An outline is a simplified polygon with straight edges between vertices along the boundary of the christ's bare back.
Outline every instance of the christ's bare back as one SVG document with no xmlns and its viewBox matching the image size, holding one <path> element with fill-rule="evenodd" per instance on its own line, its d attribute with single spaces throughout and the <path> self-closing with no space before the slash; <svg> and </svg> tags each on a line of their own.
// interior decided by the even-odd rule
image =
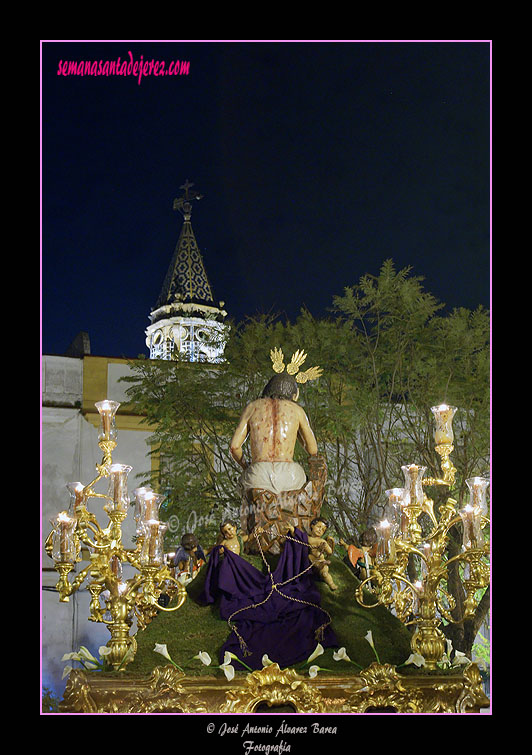
<svg viewBox="0 0 532 755">
<path fill-rule="evenodd" d="M 293 401 L 273 398 L 260 398 L 248 404 L 242 415 L 231 442 L 231 453 L 238 463 L 244 466 L 242 448 L 244 442 L 249 435 L 252 462 L 266 461 L 271 462 L 292 462 L 296 440 L 299 439 L 308 454 L 315 455 L 318 449 L 314 434 L 304 410 Z"/>
</svg>

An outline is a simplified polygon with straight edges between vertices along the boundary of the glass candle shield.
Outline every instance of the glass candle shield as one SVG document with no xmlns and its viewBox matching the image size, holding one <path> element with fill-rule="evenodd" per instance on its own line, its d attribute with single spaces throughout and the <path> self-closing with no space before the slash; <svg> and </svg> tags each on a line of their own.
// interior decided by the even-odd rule
<svg viewBox="0 0 532 755">
<path fill-rule="evenodd" d="M 109 561 L 109 566 L 112 573 L 118 580 L 121 580 L 123 572 L 122 564 L 119 558 L 114 554 Z"/>
<path fill-rule="evenodd" d="M 144 521 L 155 520 L 159 520 L 159 509 L 165 497 L 166 496 L 157 494 L 152 491 L 148 491 L 143 497 L 142 506 L 142 515 Z"/>
<path fill-rule="evenodd" d="M 382 563 L 389 563 L 394 561 L 395 557 L 395 547 L 391 529 L 392 530 L 390 522 L 385 519 L 376 527 L 377 537 L 377 551 L 376 556 L 378 561 Z"/>
<path fill-rule="evenodd" d="M 107 512 L 120 512 L 126 516 L 129 505 L 129 498 L 127 488 L 127 476 L 133 467 L 127 465 L 116 463 L 109 466 L 109 477 L 108 498 L 110 499 L 104 508 Z"/>
<path fill-rule="evenodd" d="M 481 512 L 479 508 L 471 506 L 470 503 L 458 512 L 462 520 L 463 532 L 462 542 L 464 549 L 479 549 L 483 547 L 483 538 L 481 526 Z"/>
<path fill-rule="evenodd" d="M 408 531 L 408 518 L 404 508 L 404 492 L 403 488 L 395 488 L 384 491 L 388 499 L 388 505 L 386 509 L 386 518 L 391 524 L 393 537 L 398 537 L 405 536 Z"/>
<path fill-rule="evenodd" d="M 451 444 L 454 438 L 452 423 L 453 418 L 456 411 L 456 407 L 451 406 L 444 404 L 437 406 L 431 407 L 436 423 L 436 428 L 434 436 L 435 443 L 436 445 Z"/>
<path fill-rule="evenodd" d="M 116 441 L 117 437 L 117 433 L 115 425 L 115 418 L 116 412 L 121 403 L 106 399 L 95 404 L 95 405 L 100 415 L 100 427 L 98 437 L 98 441 Z"/>
<path fill-rule="evenodd" d="M 134 490 L 133 494 L 135 502 L 134 517 L 136 524 L 136 532 L 137 536 L 142 534 L 142 530 L 144 505 L 144 495 L 152 489 L 148 487 L 141 487 Z"/>
<path fill-rule="evenodd" d="M 141 550 L 140 559 L 141 564 L 147 566 L 161 566 L 164 562 L 164 550 L 163 546 L 164 534 L 168 525 L 157 520 L 146 520 L 143 525 L 143 529 L 144 539 Z"/>
<path fill-rule="evenodd" d="M 490 481 L 489 479 L 481 477 L 473 477 L 466 480 L 470 495 L 470 505 L 474 508 L 478 508 L 483 516 L 488 517 L 487 491 Z"/>
<path fill-rule="evenodd" d="M 70 497 L 70 503 L 68 512 L 70 516 L 75 516 L 78 508 L 84 505 L 84 500 L 83 493 L 84 487 L 81 482 L 71 482 L 66 485 L 67 490 L 69 491 Z"/>
<path fill-rule="evenodd" d="M 401 466 L 405 479 L 405 486 L 403 492 L 403 506 L 416 506 L 420 507 L 423 503 L 424 497 L 422 484 L 423 476 L 427 467 L 412 464 Z"/>
<path fill-rule="evenodd" d="M 159 509 L 165 497 L 164 495 L 156 494 L 152 489 L 143 487 L 135 490 L 135 519 L 137 526 L 137 535 L 143 534 L 143 526 L 145 522 L 152 520 L 159 521 Z"/>
<path fill-rule="evenodd" d="M 77 520 L 69 516 L 67 512 L 63 511 L 58 514 L 51 522 L 54 529 L 52 543 L 52 556 L 55 562 L 62 563 L 74 563 L 78 554 L 78 545 L 74 536 Z"/>
</svg>

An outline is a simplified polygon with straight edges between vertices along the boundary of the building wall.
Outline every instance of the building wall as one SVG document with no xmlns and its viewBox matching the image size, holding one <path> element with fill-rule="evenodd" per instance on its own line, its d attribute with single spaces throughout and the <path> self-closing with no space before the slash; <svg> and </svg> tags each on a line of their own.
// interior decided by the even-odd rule
<svg viewBox="0 0 532 755">
<path fill-rule="evenodd" d="M 41 468 L 42 475 L 41 490 L 41 542 L 42 546 L 52 528 L 50 520 L 61 511 L 68 509 L 70 498 L 66 485 L 70 482 L 80 482 L 85 485 L 96 478 L 96 465 L 102 461 L 102 453 L 98 446 L 99 415 L 94 405 L 96 401 L 107 398 L 122 402 L 117 415 L 118 440 L 112 461 L 128 464 L 133 468 L 128 477 L 129 494 L 139 485 L 138 475 L 150 470 L 151 463 L 147 441 L 150 433 L 139 417 L 128 412 L 125 391 L 127 385 L 118 382 L 119 378 L 129 373 L 128 360 L 88 356 L 81 358 L 44 356 L 42 360 Z M 58 577 L 52 561 L 42 549 L 42 683 L 61 697 L 66 682 L 61 677 L 65 663 L 60 662 L 62 656 L 84 645 L 97 656 L 98 646 L 106 644 L 110 636 L 104 625 L 88 621 L 90 596 L 85 585 L 65 603 L 60 603 L 55 587 Z M 132 547 L 135 528 L 132 509 L 123 525 L 123 543 L 126 548 Z M 109 524 L 100 499 L 90 499 L 88 507 L 103 528 Z M 107 493 L 107 480 L 101 480 L 95 487 L 95 492 Z M 79 562 L 69 578 L 86 566 L 86 562 Z M 132 575 L 124 572 L 125 579 Z"/>
</svg>

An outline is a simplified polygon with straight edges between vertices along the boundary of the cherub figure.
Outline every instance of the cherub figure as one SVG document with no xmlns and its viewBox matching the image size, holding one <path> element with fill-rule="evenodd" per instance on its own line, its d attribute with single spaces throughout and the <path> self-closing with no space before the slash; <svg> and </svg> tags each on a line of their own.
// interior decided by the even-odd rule
<svg viewBox="0 0 532 755">
<path fill-rule="evenodd" d="M 191 578 L 195 577 L 200 567 L 204 564 L 206 559 L 202 548 L 196 536 L 192 533 L 185 533 L 181 539 L 180 547 L 177 550 L 173 560 L 173 564 L 179 574 L 185 573 Z"/>
<path fill-rule="evenodd" d="M 311 547 L 309 554 L 309 559 L 313 564 L 315 569 L 333 592 L 338 588 L 329 572 L 329 567 L 330 561 L 326 559 L 325 555 L 332 555 L 334 547 L 334 541 L 332 537 L 324 538 L 325 533 L 329 526 L 327 520 L 321 517 L 317 517 L 311 521 L 310 526 L 311 532 L 308 536 L 308 542 Z"/>
<path fill-rule="evenodd" d="M 242 555 L 244 547 L 244 543 L 249 539 L 249 535 L 242 535 L 238 533 L 237 523 L 230 519 L 225 519 L 220 526 L 220 534 L 215 545 L 220 545 L 220 554 L 224 554 L 224 549 L 226 548 L 238 555 Z"/>
</svg>

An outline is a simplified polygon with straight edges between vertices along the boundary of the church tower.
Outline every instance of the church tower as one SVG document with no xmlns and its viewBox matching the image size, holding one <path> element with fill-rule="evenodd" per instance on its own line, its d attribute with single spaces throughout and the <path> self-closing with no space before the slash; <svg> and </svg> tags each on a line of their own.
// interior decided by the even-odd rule
<svg viewBox="0 0 532 755">
<path fill-rule="evenodd" d="M 146 343 L 150 352 L 150 359 L 173 359 L 180 355 L 192 362 L 202 361 L 214 363 L 222 361 L 225 344 L 226 326 L 223 321 L 227 314 L 222 300 L 216 307 L 213 292 L 206 273 L 202 257 L 191 224 L 192 201 L 201 199 L 202 195 L 190 188 L 194 185 L 187 180 L 181 187 L 183 194 L 174 200 L 173 209 L 180 212 L 184 220 L 180 235 L 160 294 L 155 306 L 149 317 L 151 323 L 146 330 Z"/>
</svg>

